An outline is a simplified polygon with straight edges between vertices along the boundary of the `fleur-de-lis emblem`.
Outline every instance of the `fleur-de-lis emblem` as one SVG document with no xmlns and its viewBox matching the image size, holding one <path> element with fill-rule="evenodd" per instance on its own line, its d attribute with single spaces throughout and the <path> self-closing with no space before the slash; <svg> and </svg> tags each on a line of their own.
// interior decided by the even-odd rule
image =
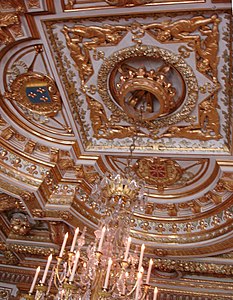
<svg viewBox="0 0 233 300">
<path fill-rule="evenodd" d="M 45 89 L 40 87 L 40 89 L 39 87 L 36 91 L 39 93 L 43 94 L 45 91 Z"/>
<path fill-rule="evenodd" d="M 28 94 L 28 98 L 29 97 L 34 99 L 37 95 L 36 93 L 31 92 Z"/>
<path fill-rule="evenodd" d="M 45 102 L 48 101 L 48 97 L 44 96 L 43 96 L 39 98 L 41 99 L 40 100 Z"/>
</svg>

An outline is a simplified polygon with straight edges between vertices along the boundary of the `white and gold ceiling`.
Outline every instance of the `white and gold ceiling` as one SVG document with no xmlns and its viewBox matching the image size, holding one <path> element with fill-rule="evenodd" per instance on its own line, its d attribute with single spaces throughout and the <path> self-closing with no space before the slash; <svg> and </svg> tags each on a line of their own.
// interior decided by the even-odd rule
<svg viewBox="0 0 233 300">
<path fill-rule="evenodd" d="M 2 299 L 8 299 L 6 295 L 28 290 L 37 260 L 44 264 L 49 253 L 57 253 L 65 231 L 73 232 L 75 227 L 87 228 L 87 236 L 91 239 L 100 217 L 98 206 L 89 196 L 95 183 L 107 173 L 123 172 L 129 155 L 129 148 L 136 135 L 136 147 L 133 153 L 132 165 L 138 177 L 145 179 L 148 202 L 144 210 L 135 211 L 131 221 L 131 234 L 135 247 L 145 242 L 148 256 L 154 257 L 155 267 L 153 277 L 160 289 L 159 299 L 233 299 L 233 176 L 232 143 L 232 30 L 231 2 L 226 0 L 175 0 L 171 1 L 145 0 L 68 1 L 64 0 L 0 0 L 0 140 L 0 222 L 1 226 L 0 259 L 0 291 Z"/>
</svg>

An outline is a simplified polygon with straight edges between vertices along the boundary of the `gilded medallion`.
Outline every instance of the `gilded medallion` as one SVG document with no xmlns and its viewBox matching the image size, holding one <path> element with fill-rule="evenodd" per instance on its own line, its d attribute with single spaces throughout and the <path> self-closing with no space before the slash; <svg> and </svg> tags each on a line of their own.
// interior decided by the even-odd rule
<svg viewBox="0 0 233 300">
<path fill-rule="evenodd" d="M 130 117 L 138 119 L 142 107 L 142 120 L 147 122 L 147 127 L 154 128 L 160 128 L 165 126 L 165 124 L 173 124 L 184 119 L 191 113 L 195 106 L 198 98 L 198 89 L 197 80 L 194 73 L 191 68 L 181 57 L 170 51 L 165 49 L 147 45 L 141 45 L 122 49 L 114 53 L 103 62 L 98 75 L 98 91 L 106 105 L 113 111 L 118 110 L 118 113 L 128 122 Z M 175 88 L 179 85 L 179 89 Z"/>
<path fill-rule="evenodd" d="M 5 94 L 8 99 L 19 102 L 23 107 L 35 113 L 42 115 L 51 117 L 56 115 L 61 109 L 61 101 L 59 93 L 55 83 L 53 79 L 46 75 L 34 72 L 28 72 L 18 76 L 13 82 L 11 86 L 11 91 Z"/>
<path fill-rule="evenodd" d="M 166 187 L 172 185 L 178 181 L 181 177 L 183 173 L 183 171 L 179 164 L 174 161 L 174 160 L 162 158 L 156 158 L 147 158 L 139 159 L 135 165 L 135 171 L 139 177 L 144 179 L 146 183 L 154 185 L 158 189 L 162 190 Z"/>
</svg>

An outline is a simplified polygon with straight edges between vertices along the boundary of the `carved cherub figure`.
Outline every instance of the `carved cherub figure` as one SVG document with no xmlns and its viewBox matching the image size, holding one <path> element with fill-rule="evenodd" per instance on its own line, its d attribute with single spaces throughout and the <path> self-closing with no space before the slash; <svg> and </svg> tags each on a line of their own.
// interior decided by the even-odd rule
<svg viewBox="0 0 233 300">
<path fill-rule="evenodd" d="M 167 131 L 159 137 L 179 137 L 193 139 L 207 140 L 214 139 L 219 139 L 222 137 L 220 133 L 220 125 L 219 116 L 217 110 L 217 105 L 214 100 L 210 100 L 209 98 L 199 103 L 199 123 L 194 125 L 186 126 L 173 126 L 169 127 Z"/>
<path fill-rule="evenodd" d="M 201 129 L 191 126 L 172 126 L 168 128 L 166 132 L 161 135 L 160 138 L 163 137 L 176 137 L 192 139 L 208 140 L 214 137 L 208 134 L 204 134 Z"/>
<path fill-rule="evenodd" d="M 102 104 L 92 98 L 91 98 L 87 96 L 86 98 L 89 106 L 90 112 L 90 118 L 92 122 L 92 125 L 95 137 L 98 137 L 99 135 L 100 130 L 103 130 L 106 125 L 107 122 L 108 124 L 108 120 L 104 109 Z"/>
<path fill-rule="evenodd" d="M 107 117 L 106 113 L 102 104 L 95 100 L 87 96 L 87 102 L 89 106 L 90 112 L 90 118 L 92 122 L 92 126 L 94 133 L 93 137 L 100 138 L 110 139 L 117 138 L 122 139 L 120 138 L 130 137 L 136 134 L 135 127 L 136 126 L 124 126 L 115 124 L 110 122 Z M 147 135 L 139 131 L 138 135 L 141 136 L 145 136 Z"/>
<path fill-rule="evenodd" d="M 144 25 L 143 24 L 143 29 L 146 30 L 154 30 L 157 32 L 156 37 L 159 41 L 164 42 L 171 40 L 178 40 L 189 41 L 194 39 L 198 39 L 200 37 L 197 35 L 190 35 L 190 33 L 192 33 L 196 31 L 199 27 L 207 25 L 210 23 L 214 23 L 217 17 L 218 16 L 214 15 L 209 18 L 207 18 L 200 16 L 194 17 L 190 19 L 177 20 L 177 21 L 170 23 L 166 24 L 160 23 L 155 23 Z"/>
<path fill-rule="evenodd" d="M 69 33 L 73 33 L 75 40 L 80 43 L 82 42 L 88 49 L 96 48 L 96 47 L 108 44 L 114 45 L 118 43 L 122 38 L 122 31 L 126 31 L 128 27 L 124 26 L 113 26 L 106 24 L 101 27 L 95 26 L 89 26 L 77 25 L 71 28 L 64 26 L 64 30 Z M 86 41 L 84 43 L 83 39 L 90 39 L 90 41 Z"/>
<path fill-rule="evenodd" d="M 83 46 L 83 49 L 79 44 L 79 40 L 73 39 L 69 36 L 68 31 L 66 26 L 65 25 L 62 31 L 66 39 L 66 44 L 70 51 L 70 54 L 76 65 L 77 69 L 78 69 L 81 82 L 84 84 L 85 80 L 91 76 L 93 72 L 93 70 L 90 58 L 89 52 L 87 48 L 88 47 Z"/>
<path fill-rule="evenodd" d="M 218 24 L 220 23 L 220 19 L 218 18 L 214 21 L 212 30 L 209 26 L 203 26 L 205 27 L 199 29 L 202 35 L 206 36 L 206 37 L 202 42 L 200 39 L 196 40 L 196 49 L 197 53 L 201 60 L 198 63 L 198 68 L 202 71 L 207 73 L 210 69 L 212 72 L 212 74 L 215 79 L 217 79 L 217 67 L 219 59 L 217 56 L 218 52 L 218 47 L 219 35 Z"/>
<path fill-rule="evenodd" d="M 221 136 L 219 132 L 220 125 L 219 120 L 219 116 L 216 108 L 214 104 L 209 100 L 204 100 L 199 106 L 199 123 L 200 127 L 206 129 L 207 132 L 211 132 L 212 131 L 214 132 L 216 137 L 218 138 L 222 137 Z"/>
</svg>

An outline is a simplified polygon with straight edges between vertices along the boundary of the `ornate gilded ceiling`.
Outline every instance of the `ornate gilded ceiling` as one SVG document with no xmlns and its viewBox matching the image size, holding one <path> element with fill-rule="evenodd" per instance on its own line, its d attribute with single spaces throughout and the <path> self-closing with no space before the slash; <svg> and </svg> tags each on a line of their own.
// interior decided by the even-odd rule
<svg viewBox="0 0 233 300">
<path fill-rule="evenodd" d="M 149 199 L 146 206 L 135 211 L 131 221 L 131 235 L 137 252 L 137 244 L 146 243 L 147 255 L 153 257 L 155 262 L 154 277 L 161 289 L 160 299 L 171 299 L 172 295 L 185 299 L 232 299 L 233 289 L 232 275 L 233 213 L 232 112 L 232 19 L 229 1 L 155 1 L 122 0 L 118 1 L 99 1 L 1 0 L 0 5 L 0 99 L 1 103 L 0 116 L 0 223 L 2 229 L 0 247 L 0 280 L 21 290 L 28 290 L 36 259 L 40 259 L 42 266 L 48 253 L 56 253 L 66 231 L 73 233 L 75 226 L 87 227 L 87 238 L 91 240 L 101 214 L 95 199 L 90 195 L 97 182 L 107 173 L 124 172 L 133 138 L 137 146 L 133 153 L 132 166 L 136 174 L 146 182 L 145 191 Z M 27 279 L 23 279 L 21 269 L 28 275 Z"/>
</svg>

